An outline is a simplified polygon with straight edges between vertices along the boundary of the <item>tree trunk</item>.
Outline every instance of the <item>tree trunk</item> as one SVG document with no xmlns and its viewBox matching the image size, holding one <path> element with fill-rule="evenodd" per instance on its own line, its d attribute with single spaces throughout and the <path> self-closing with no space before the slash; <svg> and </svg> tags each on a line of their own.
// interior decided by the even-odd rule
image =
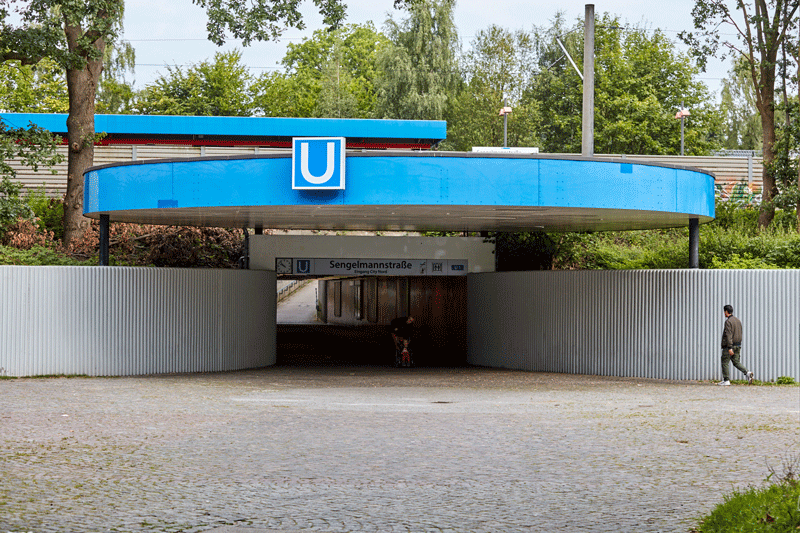
<svg viewBox="0 0 800 533">
<path fill-rule="evenodd" d="M 778 193 L 773 165 L 775 157 L 774 149 L 775 139 L 774 83 L 774 62 L 772 73 L 762 71 L 761 81 L 763 85 L 760 89 L 762 92 L 761 103 L 758 108 L 761 119 L 763 138 L 763 174 L 761 206 L 758 221 L 759 228 L 764 229 L 772 222 L 775 214 L 775 207 L 773 201 Z"/>
<path fill-rule="evenodd" d="M 97 88 L 102 67 L 102 53 L 105 47 L 104 39 L 98 39 L 93 46 L 100 52 L 99 59 L 87 59 L 82 68 L 69 67 L 66 73 L 69 100 L 69 113 L 67 121 L 68 165 L 67 188 L 64 201 L 64 242 L 68 246 L 80 240 L 91 222 L 83 216 L 84 171 L 93 164 L 93 152 L 95 132 L 94 123 L 95 100 Z M 82 33 L 81 27 L 66 25 L 65 30 L 70 51 L 78 54 L 78 40 Z"/>
</svg>

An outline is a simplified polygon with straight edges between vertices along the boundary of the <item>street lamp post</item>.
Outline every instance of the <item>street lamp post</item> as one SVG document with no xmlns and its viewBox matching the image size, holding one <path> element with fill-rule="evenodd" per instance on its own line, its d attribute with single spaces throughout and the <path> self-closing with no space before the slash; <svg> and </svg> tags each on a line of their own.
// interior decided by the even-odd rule
<svg viewBox="0 0 800 533">
<path fill-rule="evenodd" d="M 508 115 L 512 112 L 512 108 L 506 105 L 508 101 L 504 101 L 504 106 L 499 112 L 499 116 L 504 116 L 504 142 L 503 147 L 506 148 L 507 146 L 507 123 Z"/>
<path fill-rule="evenodd" d="M 685 108 L 682 103 L 680 110 L 676 113 L 675 118 L 680 119 L 681 123 L 681 140 L 680 155 L 683 156 L 684 154 L 684 121 L 685 117 L 692 115 L 689 110 Z"/>
</svg>

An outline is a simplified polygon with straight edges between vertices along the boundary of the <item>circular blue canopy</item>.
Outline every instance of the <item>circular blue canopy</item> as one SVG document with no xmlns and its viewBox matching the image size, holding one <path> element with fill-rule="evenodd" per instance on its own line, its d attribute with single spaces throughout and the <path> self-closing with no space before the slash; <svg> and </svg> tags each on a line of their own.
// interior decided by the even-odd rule
<svg viewBox="0 0 800 533">
<path fill-rule="evenodd" d="M 346 153 L 344 189 L 333 190 L 292 189 L 292 153 L 277 153 L 264 155 L 156 160 L 108 165 L 89 169 L 85 175 L 85 216 L 96 218 L 106 213 L 112 221 L 157 224 L 263 228 L 364 230 L 531 231 L 623 230 L 684 226 L 694 217 L 705 223 L 714 217 L 714 175 L 697 169 L 609 159 L 569 156 L 436 152 L 363 151 Z"/>
</svg>

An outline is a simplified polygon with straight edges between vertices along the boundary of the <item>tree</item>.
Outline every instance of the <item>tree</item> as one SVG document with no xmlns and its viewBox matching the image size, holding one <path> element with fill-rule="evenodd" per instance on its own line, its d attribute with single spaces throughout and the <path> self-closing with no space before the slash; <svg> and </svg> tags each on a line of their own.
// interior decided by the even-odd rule
<svg viewBox="0 0 800 533">
<path fill-rule="evenodd" d="M 135 65 L 135 51 L 129 42 L 112 43 L 106 47 L 95 109 L 96 113 L 111 114 L 126 114 L 131 112 L 134 98 L 133 82 L 128 82 L 126 76 L 129 72 L 133 76 Z"/>
<path fill-rule="evenodd" d="M 382 74 L 378 89 L 377 118 L 428 119 L 440 120 L 446 117 L 449 106 L 461 83 L 457 61 L 459 46 L 457 31 L 453 19 L 455 0 L 416 0 L 407 3 L 408 17 L 401 22 L 397 22 L 390 18 L 386 23 L 386 33 L 393 45 L 385 48 L 378 56 L 378 65 Z"/>
<path fill-rule="evenodd" d="M 537 103 L 532 101 L 522 102 L 523 96 L 530 85 L 535 73 L 529 66 L 535 61 L 532 37 L 522 29 L 514 32 L 493 25 L 479 32 L 473 40 L 469 52 L 462 58 L 462 70 L 467 84 L 455 99 L 454 108 L 448 127 L 447 146 L 459 150 L 468 150 L 473 146 L 501 146 L 504 140 L 504 129 L 503 118 L 498 115 L 499 109 L 507 105 L 514 109 L 508 119 L 508 143 L 512 146 L 537 146 L 538 142 L 536 135 L 539 120 Z"/>
<path fill-rule="evenodd" d="M 758 150 L 762 143 L 762 133 L 760 119 L 755 102 L 756 96 L 744 62 L 740 60 L 735 63 L 722 83 L 720 110 L 723 119 L 722 142 L 723 147 L 727 149 Z"/>
<path fill-rule="evenodd" d="M 368 118 L 374 116 L 376 97 L 375 83 L 377 75 L 376 56 L 390 42 L 384 35 L 376 31 L 371 22 L 363 25 L 348 25 L 336 31 L 317 30 L 310 39 L 305 39 L 299 44 L 289 44 L 282 62 L 287 73 L 272 73 L 261 76 L 253 85 L 257 110 L 268 116 L 329 117 Z"/>
<path fill-rule="evenodd" d="M 32 0 L 28 2 L 9 0 L 10 5 L 16 4 L 23 25 L 13 28 L 8 22 L 8 9 L 0 12 L 2 27 L 0 34 L 1 61 L 18 60 L 24 65 L 37 63 L 45 58 L 51 58 L 65 68 L 69 100 L 69 115 L 67 120 L 68 172 L 64 214 L 65 240 L 68 244 L 80 237 L 88 226 L 88 220 L 82 217 L 83 197 L 83 171 L 92 164 L 94 136 L 94 104 L 106 43 L 116 37 L 123 10 L 122 0 L 96 0 L 88 2 L 72 2 L 53 0 Z"/>
<path fill-rule="evenodd" d="M 36 113 L 64 113 L 68 111 L 69 106 L 66 83 L 63 70 L 60 66 L 51 60 L 45 59 L 34 65 L 23 65 L 17 60 L 0 63 L 0 109 L 5 112 Z"/>
<path fill-rule="evenodd" d="M 772 165 L 775 155 L 775 93 L 776 67 L 779 50 L 793 28 L 798 24 L 797 13 L 800 0 L 696 0 L 692 13 L 696 32 L 681 32 L 680 37 L 690 46 L 702 68 L 709 56 L 725 57 L 729 54 L 743 58 L 748 68 L 750 81 L 755 91 L 757 108 L 761 121 L 764 166 L 762 200 L 759 218 L 759 227 L 764 228 L 770 224 L 776 212 L 773 200 L 778 192 Z M 733 28 L 736 39 L 728 39 L 721 30 Z"/>
<path fill-rule="evenodd" d="M 159 76 L 154 83 L 146 87 L 135 97 L 134 108 L 139 114 L 172 115 L 230 116 L 252 116 L 252 98 L 250 92 L 251 76 L 246 66 L 241 63 L 241 53 L 237 51 L 216 52 L 213 62 L 204 61 L 190 67 L 185 71 L 177 66 L 168 68 L 168 74 Z"/>
<path fill-rule="evenodd" d="M 69 245 L 78 240 L 88 227 L 88 220 L 83 217 L 83 172 L 92 164 L 95 135 L 94 124 L 95 103 L 107 44 L 115 41 L 119 32 L 124 6 L 124 0 L 6 0 L 0 7 L 0 62 L 19 59 L 25 66 L 50 57 L 65 69 L 70 104 L 67 122 L 68 138 L 68 174 L 64 214 L 65 242 Z M 298 0 L 256 0 L 247 3 L 237 0 L 192 0 L 205 8 L 209 18 L 207 26 L 209 39 L 217 45 L 224 43 L 228 33 L 242 40 L 245 46 L 254 40 L 275 39 L 287 27 L 304 28 L 302 17 L 297 10 Z M 313 0 L 323 15 L 326 24 L 336 26 L 344 19 L 344 6 L 340 0 Z M 13 8 L 20 21 L 19 25 L 12 24 L 10 14 Z"/>
<path fill-rule="evenodd" d="M 719 129 L 719 116 L 707 87 L 695 79 L 699 71 L 686 55 L 680 53 L 661 31 L 642 28 L 622 28 L 618 18 L 605 13 L 597 19 L 595 41 L 595 148 L 598 153 L 649 154 L 678 154 L 680 150 L 680 122 L 674 119 L 675 112 L 682 106 L 690 108 L 692 114 L 685 132 L 686 154 L 704 154 L 717 145 L 713 133 Z M 541 137 L 543 150 L 554 152 L 581 152 L 582 80 L 565 59 L 555 37 L 564 33 L 563 22 L 557 19 L 550 29 L 536 29 L 534 37 L 538 44 L 539 73 L 523 101 L 538 102 L 542 113 Z M 583 54 L 582 32 L 575 31 L 560 38 L 578 65 Z"/>
</svg>

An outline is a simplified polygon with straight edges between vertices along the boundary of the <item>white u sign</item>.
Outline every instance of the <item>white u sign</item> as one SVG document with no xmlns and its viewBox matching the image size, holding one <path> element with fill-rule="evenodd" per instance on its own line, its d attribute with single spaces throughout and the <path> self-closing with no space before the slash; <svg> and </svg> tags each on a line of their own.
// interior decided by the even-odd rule
<svg viewBox="0 0 800 533">
<path fill-rule="evenodd" d="M 345 154 L 346 142 L 344 138 L 338 137 L 336 138 L 294 138 L 292 144 L 293 148 L 292 165 L 292 189 L 344 189 Z"/>
</svg>

